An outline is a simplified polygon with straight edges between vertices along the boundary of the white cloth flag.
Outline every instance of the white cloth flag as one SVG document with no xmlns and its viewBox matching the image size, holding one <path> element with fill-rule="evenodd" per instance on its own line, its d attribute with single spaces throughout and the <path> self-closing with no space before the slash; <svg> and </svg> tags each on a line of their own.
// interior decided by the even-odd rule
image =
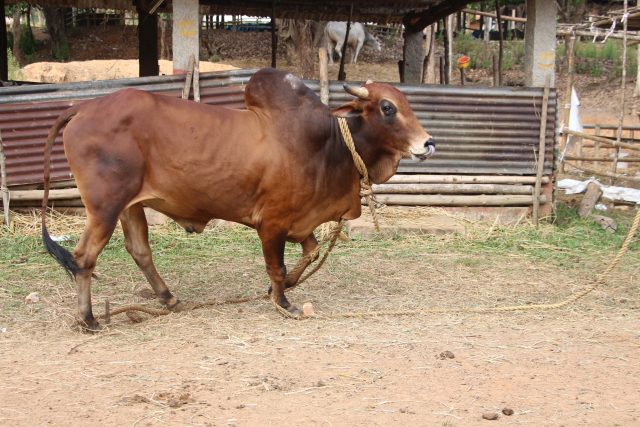
<svg viewBox="0 0 640 427">
<path fill-rule="evenodd" d="M 570 116 L 568 125 L 564 124 L 567 128 L 574 131 L 583 132 L 583 127 L 580 120 L 579 113 L 579 108 L 580 102 L 574 87 L 572 86 L 571 96 L 570 111 Z M 560 162 L 564 161 L 564 158 L 566 154 L 573 146 L 576 140 L 578 140 L 580 137 L 569 135 L 567 139 L 567 143 L 562 152 L 560 158 Z"/>
</svg>

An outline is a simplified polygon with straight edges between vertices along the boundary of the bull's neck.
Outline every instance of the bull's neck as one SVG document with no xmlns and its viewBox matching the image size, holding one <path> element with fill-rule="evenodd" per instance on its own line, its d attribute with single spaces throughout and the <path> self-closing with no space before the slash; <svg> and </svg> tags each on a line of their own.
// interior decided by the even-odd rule
<svg viewBox="0 0 640 427">
<path fill-rule="evenodd" d="M 356 150 L 362 159 L 368 171 L 368 174 L 372 183 L 380 183 L 386 181 L 395 171 L 399 158 L 396 159 L 392 154 L 382 152 L 376 147 L 380 144 L 373 144 L 366 141 L 374 141 L 381 136 L 372 134 L 371 129 L 363 125 L 363 119 L 360 117 L 349 117 L 347 121 Z M 337 131 L 339 135 L 338 139 L 343 146 L 348 150 L 338 127 Z M 349 151 L 349 159 L 353 164 L 353 159 Z M 339 126 L 336 119 L 335 125 Z"/>
</svg>

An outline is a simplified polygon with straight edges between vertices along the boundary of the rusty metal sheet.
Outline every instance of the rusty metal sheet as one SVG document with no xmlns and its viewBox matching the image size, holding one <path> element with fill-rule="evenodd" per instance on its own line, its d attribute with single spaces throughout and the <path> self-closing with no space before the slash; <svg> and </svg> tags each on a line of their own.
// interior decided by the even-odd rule
<svg viewBox="0 0 640 427">
<path fill-rule="evenodd" d="M 10 87 L 0 89 L 0 130 L 7 160 L 7 173 L 8 185 L 41 184 L 43 179 L 43 155 L 44 145 L 49 129 L 59 114 L 76 103 L 86 99 L 104 95 L 128 87 L 133 87 L 180 98 L 184 82 L 184 76 L 160 76 L 143 78 L 61 84 L 52 84 L 32 86 Z M 220 105 L 232 108 L 244 108 L 244 93 L 243 86 L 256 70 L 235 70 L 219 73 L 201 73 L 200 86 L 201 102 L 213 105 Z M 72 178 L 63 150 L 61 132 L 56 138 L 52 153 L 51 164 L 51 181 L 58 181 Z"/>
<path fill-rule="evenodd" d="M 435 139 L 437 146 L 436 155 L 424 163 L 407 160 L 401 162 L 399 173 L 439 173 L 535 175 L 538 155 L 543 88 L 482 87 L 396 84 L 399 90 L 405 93 L 420 122 Z M 550 92 L 545 138 L 544 174 L 551 174 L 553 169 L 557 107 L 556 91 L 553 87 Z M 330 106 L 335 107 L 352 99 L 338 82 L 331 82 L 330 87 Z M 315 82 L 308 82 L 313 89 L 318 90 Z"/>
<path fill-rule="evenodd" d="M 447 173 L 480 174 L 534 175 L 538 146 L 542 88 L 487 88 L 411 85 L 397 84 L 398 88 L 406 94 L 420 121 L 435 138 L 438 145 L 437 154 L 426 163 L 402 160 L 399 172 L 427 174 Z M 0 88 L 0 128 L 7 158 L 8 179 L 10 185 L 42 183 L 43 169 L 43 149 L 48 131 L 56 117 L 64 110 L 80 100 L 107 94 L 126 87 L 132 87 L 178 97 L 182 91 L 184 76 L 161 76 L 144 78 L 21 87 Z M 243 87 L 256 70 L 234 70 L 214 73 L 202 73 L 200 81 L 201 101 L 208 104 L 244 109 Z M 545 175 L 552 172 L 555 138 L 556 108 L 556 92 L 552 90 L 549 102 L 549 113 L 546 132 Z M 63 152 L 60 134 L 54 146 L 52 161 L 52 180 L 68 180 L 71 176 Z M 341 83 L 333 82 L 330 86 L 330 106 L 336 106 L 353 99 L 343 91 Z M 306 81 L 307 86 L 318 92 L 320 87 L 317 81 Z"/>
</svg>

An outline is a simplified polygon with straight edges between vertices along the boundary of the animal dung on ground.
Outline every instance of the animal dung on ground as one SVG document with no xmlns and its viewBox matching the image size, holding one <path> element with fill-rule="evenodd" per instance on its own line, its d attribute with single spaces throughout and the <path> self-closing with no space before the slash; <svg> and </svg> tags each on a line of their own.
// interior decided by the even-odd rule
<svg viewBox="0 0 640 427">
<path fill-rule="evenodd" d="M 442 352 L 438 355 L 439 360 L 440 359 L 443 360 L 447 359 L 451 359 L 455 358 L 455 356 L 451 351 L 447 350 Z"/>
<path fill-rule="evenodd" d="M 483 413 L 482 418 L 486 420 L 497 420 L 499 417 L 498 413 L 492 412 L 485 412 L 487 413 Z"/>
<path fill-rule="evenodd" d="M 514 414 L 514 410 L 510 408 L 503 408 L 502 411 L 503 414 L 507 416 L 510 416 Z"/>
<path fill-rule="evenodd" d="M 137 291 L 137 295 L 145 299 L 154 299 L 156 296 L 154 292 L 150 289 L 146 287 L 144 287 Z"/>
</svg>

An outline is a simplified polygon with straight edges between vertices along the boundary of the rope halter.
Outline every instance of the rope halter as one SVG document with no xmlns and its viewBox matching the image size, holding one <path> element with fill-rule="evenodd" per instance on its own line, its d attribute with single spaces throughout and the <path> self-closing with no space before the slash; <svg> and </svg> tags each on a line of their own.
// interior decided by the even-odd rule
<svg viewBox="0 0 640 427">
<path fill-rule="evenodd" d="M 343 139 L 352 156 L 355 165 L 361 176 L 360 183 L 360 196 L 365 198 L 370 210 L 376 232 L 380 231 L 379 223 L 375 208 L 376 201 L 374 196 L 366 166 L 360 155 L 357 153 L 351 133 L 348 126 L 346 118 L 342 117 L 337 117 Z"/>
</svg>

